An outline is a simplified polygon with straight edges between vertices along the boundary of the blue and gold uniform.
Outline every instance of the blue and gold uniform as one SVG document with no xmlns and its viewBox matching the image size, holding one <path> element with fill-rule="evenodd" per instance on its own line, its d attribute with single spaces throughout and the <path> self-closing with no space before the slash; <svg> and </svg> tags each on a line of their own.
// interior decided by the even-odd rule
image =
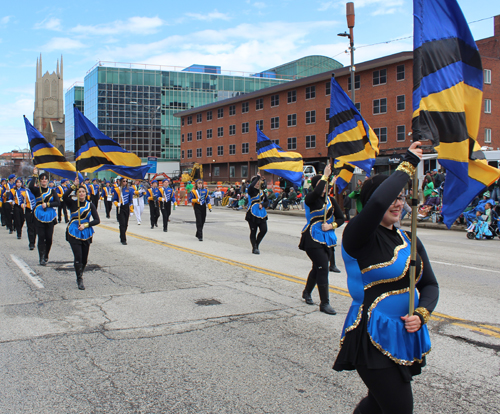
<svg viewBox="0 0 500 414">
<path fill-rule="evenodd" d="M 150 215 L 151 229 L 158 226 L 158 220 L 160 213 L 159 203 L 159 199 L 161 195 L 160 191 L 157 186 L 153 186 L 147 190 L 148 199 L 148 203 L 150 208 Z M 150 183 L 153 185 L 158 183 L 155 179 Z"/>
<path fill-rule="evenodd" d="M 253 177 L 248 187 L 249 207 L 246 214 L 245 219 L 249 224 L 250 230 L 250 239 L 252 247 L 252 254 L 260 254 L 259 246 L 264 237 L 267 232 L 267 207 L 270 205 L 266 194 L 261 187 L 266 187 L 265 180 L 261 182 L 261 176 L 259 175 Z M 259 232 L 257 236 L 257 231 Z"/>
<path fill-rule="evenodd" d="M 22 234 L 22 228 L 24 224 L 25 218 L 24 214 L 24 210 L 26 202 L 26 197 L 24 188 L 20 186 L 17 186 L 17 181 L 19 181 L 22 186 L 22 179 L 16 180 L 16 187 L 10 190 L 10 192 L 8 195 L 8 200 L 13 206 L 13 217 L 14 227 L 17 232 L 17 238 L 21 240 Z"/>
<path fill-rule="evenodd" d="M 107 185 L 110 182 L 106 181 L 106 185 L 103 188 L 101 194 L 101 198 L 103 199 L 105 207 L 106 217 L 106 218 L 110 218 L 110 212 L 112 208 L 113 203 L 112 202 L 114 192 L 112 187 Z"/>
<path fill-rule="evenodd" d="M 168 231 L 168 223 L 171 212 L 172 203 L 176 203 L 175 194 L 173 189 L 165 184 L 159 188 L 160 194 L 160 199 L 159 197 L 160 205 L 160 209 L 162 214 L 163 220 L 163 231 L 166 232 Z M 168 183 L 165 180 L 164 183 Z"/>
<path fill-rule="evenodd" d="M 29 188 L 26 188 L 25 191 L 25 211 L 24 211 L 28 237 L 29 243 L 29 250 L 33 250 L 35 246 L 36 238 L 35 220 L 34 213 L 34 208 L 36 204 L 36 201 L 35 197 Z"/>
<path fill-rule="evenodd" d="M 134 190 L 128 187 L 126 183 L 126 179 L 121 178 L 121 186 L 115 186 L 113 190 L 114 191 L 113 200 L 114 203 L 117 208 L 117 216 L 119 224 L 120 234 L 120 240 L 123 245 L 127 244 L 126 236 L 126 232 L 128 227 L 129 215 L 134 212 L 133 201 Z"/>
<path fill-rule="evenodd" d="M 209 197 L 208 190 L 202 187 L 198 188 L 200 182 L 203 187 L 203 183 L 201 180 L 197 180 L 196 184 L 196 188 L 194 188 L 190 191 L 188 196 L 188 200 L 192 205 L 194 210 L 196 221 L 196 227 L 197 229 L 195 237 L 197 237 L 199 241 L 203 241 L 203 229 L 206 219 L 206 213 L 207 207 L 211 211 L 212 207 L 210 203 Z"/>
</svg>

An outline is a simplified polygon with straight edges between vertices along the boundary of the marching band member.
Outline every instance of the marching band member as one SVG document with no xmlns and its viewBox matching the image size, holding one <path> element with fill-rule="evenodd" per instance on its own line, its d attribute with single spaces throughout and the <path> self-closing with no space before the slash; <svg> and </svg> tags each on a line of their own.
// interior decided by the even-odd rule
<svg viewBox="0 0 500 414">
<path fill-rule="evenodd" d="M 4 220 L 8 231 L 9 229 L 9 234 L 12 234 L 14 232 L 13 217 L 13 208 L 12 203 L 7 201 L 11 190 L 15 188 L 15 175 L 11 174 L 8 178 L 8 182 L 4 185 L 3 202 L 3 207 L 2 216 L 5 215 Z"/>
<path fill-rule="evenodd" d="M 48 187 L 48 177 L 46 173 L 43 173 L 38 176 L 40 184 L 40 188 L 35 186 L 35 179 L 31 179 L 29 186 L 30 190 L 36 198 L 36 205 L 34 211 L 36 231 L 38 238 L 39 263 L 44 266 L 47 264 L 50 250 L 52 245 L 54 226 L 57 222 L 56 211 L 54 207 L 58 207 L 59 203 L 59 198 L 54 188 Z M 34 167 L 34 178 L 37 178 L 38 168 Z"/>
<path fill-rule="evenodd" d="M 62 197 L 68 188 L 67 184 L 68 180 L 64 178 L 60 180 L 60 185 L 56 187 L 56 190 L 58 195 L 60 199 L 60 204 L 58 208 L 58 223 L 61 223 L 62 215 L 62 211 L 64 214 L 65 223 L 68 223 L 68 214 L 66 205 Z"/>
<path fill-rule="evenodd" d="M 160 199 L 159 197 L 160 203 L 161 211 L 163 219 L 163 231 L 166 232 L 168 231 L 168 223 L 171 212 L 171 205 L 176 202 L 174 190 L 169 186 L 170 182 L 168 178 L 165 178 L 162 183 L 162 187 L 159 189 L 160 193 Z"/>
<path fill-rule="evenodd" d="M 136 180 L 134 185 L 131 186 L 134 190 L 133 202 L 135 215 L 136 215 L 137 223 L 139 225 L 141 225 L 142 219 L 142 215 L 144 208 L 144 199 L 143 197 L 146 192 L 140 180 Z"/>
<path fill-rule="evenodd" d="M 253 254 L 260 254 L 259 246 L 264 237 L 267 232 L 267 213 L 266 209 L 270 205 L 266 193 L 262 190 L 267 187 L 265 179 L 264 180 L 261 176 L 259 171 L 256 176 L 252 177 L 252 180 L 248 187 L 249 203 L 249 207 L 247 211 L 245 219 L 248 223 L 250 228 L 250 238 Z M 257 230 L 259 230 L 259 234 L 257 236 Z"/>
<path fill-rule="evenodd" d="M 196 188 L 194 188 L 189 192 L 188 201 L 193 205 L 196 221 L 196 229 L 197 227 L 196 236 L 199 241 L 203 241 L 203 229 L 206 218 L 206 213 L 207 205 L 210 212 L 212 209 L 210 202 L 209 204 L 209 199 L 208 190 L 203 187 L 203 181 L 200 179 L 196 181 Z"/>
<path fill-rule="evenodd" d="M 5 216 L 4 207 L 5 209 L 4 200 L 4 194 L 6 190 L 5 186 L 7 182 L 6 178 L 2 178 L 0 182 L 0 202 L 1 226 L 6 226 L 5 220 Z"/>
<path fill-rule="evenodd" d="M 34 250 L 36 239 L 35 218 L 34 213 L 34 209 L 36 205 L 36 199 L 35 197 L 29 188 L 25 188 L 25 211 L 24 211 L 28 237 L 29 243 L 29 250 Z M 29 187 L 29 180 L 26 186 Z"/>
<path fill-rule="evenodd" d="M 305 196 L 305 212 L 307 223 L 303 229 L 301 239 L 299 245 L 299 249 L 304 250 L 312 262 L 312 268 L 308 276 L 305 288 L 302 295 L 307 304 L 314 305 L 311 294 L 317 283 L 320 299 L 320 311 L 334 316 L 336 312 L 330 304 L 329 297 L 329 287 L 328 274 L 329 268 L 330 248 L 336 245 L 337 239 L 335 233 L 335 229 L 344 223 L 344 216 L 340 207 L 334 198 L 329 196 L 325 195 L 327 182 L 331 172 L 331 166 L 327 165 L 324 170 L 324 176 L 316 175 L 311 180 L 311 187 L 314 189 Z M 325 213 L 326 208 L 326 220 L 324 223 Z"/>
<path fill-rule="evenodd" d="M 22 228 L 24 224 L 25 218 L 24 213 L 25 203 L 25 199 L 26 195 L 23 187 L 23 182 L 21 178 L 17 178 L 15 182 L 15 188 L 11 189 L 8 195 L 8 201 L 13 207 L 13 215 L 14 227 L 17 232 L 17 238 L 21 240 L 22 234 Z"/>
<path fill-rule="evenodd" d="M 106 180 L 105 185 L 102 190 L 101 194 L 101 198 L 103 199 L 105 207 L 106 217 L 106 218 L 110 219 L 110 212 L 112 208 L 113 202 L 112 204 L 113 194 L 113 189 L 111 186 L 110 182 Z"/>
<path fill-rule="evenodd" d="M 99 198 L 99 193 L 100 187 L 97 178 L 95 178 L 92 180 L 92 184 L 90 185 L 91 191 L 91 202 L 95 205 L 96 209 L 98 208 Z"/>
<path fill-rule="evenodd" d="M 158 188 L 158 181 L 154 179 L 151 183 L 151 187 L 148 191 L 148 201 L 150 209 L 150 214 L 151 228 L 152 230 L 155 226 L 158 227 L 158 224 L 157 224 L 160 212 L 159 211 L 159 202 L 160 192 Z"/>
<path fill-rule="evenodd" d="M 86 187 L 87 191 L 87 200 L 90 201 L 91 201 L 92 187 L 92 185 L 90 183 L 90 178 L 86 177 L 83 185 Z"/>
<path fill-rule="evenodd" d="M 92 227 L 98 225 L 100 221 L 96 206 L 87 200 L 87 191 L 86 186 L 80 184 L 78 177 L 74 180 L 74 185 L 66 190 L 63 196 L 64 201 L 70 209 L 71 219 L 66 229 L 66 239 L 70 244 L 74 257 L 74 266 L 77 279 L 78 289 L 85 290 L 83 282 L 83 273 L 87 263 L 90 246 L 94 232 Z M 76 201 L 71 198 L 72 192 L 76 192 Z"/>
<path fill-rule="evenodd" d="M 115 187 L 114 190 L 113 202 L 117 208 L 117 212 L 120 232 L 120 240 L 123 245 L 127 245 L 126 234 L 130 214 L 133 213 L 133 197 L 134 191 L 128 187 L 128 183 L 127 179 L 122 177 L 120 180 L 120 186 Z"/>
</svg>

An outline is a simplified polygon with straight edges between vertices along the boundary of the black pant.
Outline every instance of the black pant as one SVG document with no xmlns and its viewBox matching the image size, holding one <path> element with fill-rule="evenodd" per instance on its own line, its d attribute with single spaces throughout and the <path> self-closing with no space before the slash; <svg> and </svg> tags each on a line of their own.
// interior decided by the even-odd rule
<svg viewBox="0 0 500 414">
<path fill-rule="evenodd" d="M 100 198 L 98 194 L 96 195 L 91 195 L 91 201 L 94 205 L 96 208 L 96 209 L 98 208 L 99 198 Z"/>
<path fill-rule="evenodd" d="M 157 227 L 157 224 L 159 216 L 159 209 L 158 204 L 153 201 L 148 201 L 150 209 L 150 219 L 151 225 L 152 227 L 156 225 Z"/>
<path fill-rule="evenodd" d="M 203 228 L 206 218 L 206 204 L 201 205 L 199 204 L 194 204 L 194 210 L 196 221 L 196 229 L 197 227 L 196 236 L 198 238 L 202 238 L 203 236 Z"/>
<path fill-rule="evenodd" d="M 126 233 L 128 226 L 130 211 L 129 205 L 123 205 L 119 207 L 119 213 L 117 213 L 118 217 L 119 226 L 120 232 L 120 241 L 122 242 L 126 242 Z"/>
<path fill-rule="evenodd" d="M 13 204 L 5 202 L 7 203 L 4 203 L 4 212 L 5 216 L 4 221 L 5 219 L 5 224 L 8 230 L 13 230 L 14 229 L 13 222 L 12 205 Z"/>
<path fill-rule="evenodd" d="M 250 239 L 252 246 L 258 248 L 259 245 L 267 232 L 267 220 L 258 220 L 260 221 L 249 222 L 250 232 Z M 257 236 L 257 230 L 259 230 L 259 234 Z"/>
<path fill-rule="evenodd" d="M 52 244 L 53 238 L 54 224 L 53 222 L 47 223 L 43 223 L 35 219 L 36 233 L 38 237 L 38 248 L 39 254 L 41 257 L 43 252 L 47 258 L 48 257 Z"/>
<path fill-rule="evenodd" d="M 34 214 L 31 209 L 27 208 L 25 210 L 25 217 L 27 228 L 27 229 L 29 244 L 34 246 L 35 244 L 36 239 L 35 218 Z"/>
<path fill-rule="evenodd" d="M 23 210 L 20 205 L 15 204 L 13 213 L 14 219 L 14 226 L 17 232 L 17 236 L 20 237 L 22 236 L 22 228 L 24 224 L 25 219 Z"/>
<path fill-rule="evenodd" d="M 88 258 L 89 251 L 90 245 L 88 242 L 85 242 L 80 244 L 76 244 L 70 243 L 71 248 L 73 252 L 74 258 L 74 264 L 76 264 L 80 263 L 84 266 L 86 266 Z"/>
<path fill-rule="evenodd" d="M 112 201 L 108 201 L 106 198 L 104 201 L 106 214 L 106 218 L 110 218 L 110 212 L 112 208 Z"/>
<path fill-rule="evenodd" d="M 367 397 L 360 401 L 358 408 L 362 414 L 409 414 L 413 413 L 413 396 L 410 382 L 405 382 L 397 366 L 383 369 L 369 369 L 364 366 L 358 366 L 356 368 L 361 378 L 369 390 Z"/>
<path fill-rule="evenodd" d="M 61 214 L 63 211 L 65 222 L 68 223 L 68 215 L 66 203 L 61 198 L 60 200 L 60 204 L 58 207 L 58 221 L 61 222 L 62 214 Z"/>
<path fill-rule="evenodd" d="M 5 218 L 5 207 L 6 203 L 2 200 L 1 213 L 1 225 L 4 226 L 6 225 Z"/>
<path fill-rule="evenodd" d="M 312 268 L 308 276 L 307 283 L 308 288 L 312 291 L 312 290 L 316 284 L 319 286 L 324 285 L 328 285 L 329 281 L 328 279 L 329 269 L 329 252 L 328 248 L 324 247 L 316 248 L 306 249 L 306 253 L 312 262 Z"/>
<path fill-rule="evenodd" d="M 168 226 L 168 222 L 171 212 L 171 203 L 170 201 L 162 204 L 164 208 L 161 209 L 161 210 L 163 218 L 163 229 L 166 230 L 167 230 Z"/>
</svg>

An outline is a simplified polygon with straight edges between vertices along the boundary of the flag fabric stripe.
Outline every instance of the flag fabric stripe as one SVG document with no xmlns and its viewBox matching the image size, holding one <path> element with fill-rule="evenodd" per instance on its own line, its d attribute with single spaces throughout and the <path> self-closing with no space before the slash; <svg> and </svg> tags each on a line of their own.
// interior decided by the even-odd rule
<svg viewBox="0 0 500 414">
<path fill-rule="evenodd" d="M 262 163 L 262 165 L 259 161 L 258 165 L 259 169 L 267 170 L 269 169 L 273 169 L 294 172 L 298 172 L 302 175 L 303 171 L 303 168 L 299 170 L 296 166 L 296 161 L 290 162 L 283 162 L 279 160 L 279 158 L 274 161 Z"/>
<path fill-rule="evenodd" d="M 355 119 L 355 113 L 351 110 L 353 109 L 349 109 L 338 113 L 332 116 L 329 121 L 329 130 L 337 135 L 341 134 L 353 128 L 356 128 L 360 122 L 363 128 L 363 122 Z"/>
<path fill-rule="evenodd" d="M 35 165 L 53 163 L 57 163 L 66 162 L 66 158 L 64 156 L 60 155 L 59 156 L 55 155 L 47 155 L 39 156 L 37 155 L 33 157 L 34 166 Z"/>
<path fill-rule="evenodd" d="M 340 194 L 350 182 L 352 178 L 355 168 L 354 166 L 348 163 L 341 163 L 341 162 L 334 166 L 335 169 L 340 169 L 335 182 L 337 186 Z"/>
</svg>

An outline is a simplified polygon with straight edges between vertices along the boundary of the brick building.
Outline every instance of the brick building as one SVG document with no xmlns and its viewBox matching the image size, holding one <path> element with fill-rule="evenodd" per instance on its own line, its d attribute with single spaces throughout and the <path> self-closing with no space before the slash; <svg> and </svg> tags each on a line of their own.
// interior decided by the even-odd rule
<svg viewBox="0 0 500 414">
<path fill-rule="evenodd" d="M 256 136 L 256 124 L 272 140 L 276 141 L 283 149 L 301 153 L 305 161 L 319 160 L 326 161 L 327 157 L 326 139 L 329 125 L 328 117 L 330 104 L 330 79 L 332 72 L 327 72 L 282 84 L 244 95 L 177 113 L 175 116 L 181 117 L 181 167 L 187 167 L 195 162 L 203 164 L 205 181 L 239 181 L 250 178 L 257 171 Z M 411 141 L 412 98 L 413 80 L 413 52 L 403 52 L 362 63 L 356 65 L 355 94 L 356 105 L 365 119 L 379 137 L 381 151 L 375 165 L 376 173 L 388 172 L 394 169 Z M 481 121 L 478 139 L 480 145 L 493 149 L 500 147 L 500 122 L 498 105 L 491 104 L 500 102 L 500 86 L 496 78 L 500 73 L 500 16 L 496 16 L 494 36 L 477 42 L 483 61 L 484 75 L 484 95 Z M 350 96 L 350 75 L 349 66 L 332 71 L 341 86 Z M 436 160 L 426 161 L 425 169 L 434 168 Z M 426 152 L 433 152 L 429 144 Z"/>
</svg>

